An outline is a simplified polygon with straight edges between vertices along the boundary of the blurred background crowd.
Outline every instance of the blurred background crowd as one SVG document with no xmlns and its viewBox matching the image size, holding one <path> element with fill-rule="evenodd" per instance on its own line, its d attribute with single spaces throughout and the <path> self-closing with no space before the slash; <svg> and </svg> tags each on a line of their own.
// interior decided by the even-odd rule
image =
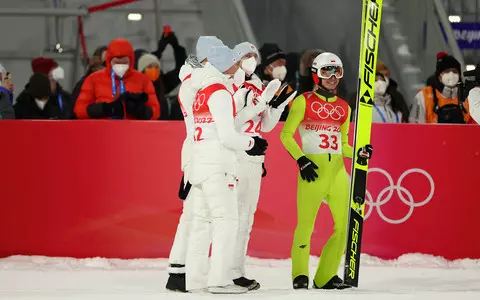
<svg viewBox="0 0 480 300">
<path fill-rule="evenodd" d="M 108 67 L 115 52 L 132 56 L 131 67 L 144 74 L 143 80 L 153 82 L 155 98 L 139 100 L 152 109 L 145 111 L 133 107 L 129 119 L 182 120 L 183 116 L 177 98 L 180 81 L 179 72 L 188 54 L 193 53 L 199 35 L 216 35 L 231 47 L 242 41 L 250 41 L 260 49 L 260 64 L 255 72 L 265 83 L 275 78 L 288 83 L 291 88 L 301 93 L 312 90 L 313 84 L 310 68 L 315 57 L 325 51 L 337 53 L 344 63 L 345 75 L 337 92 L 355 110 L 358 67 L 361 15 L 361 1 L 341 0 L 334 1 L 318 0 L 118 0 L 0 0 L 0 25 L 12 30 L 0 40 L 0 119 L 39 119 L 62 120 L 104 117 L 105 110 L 115 110 L 114 105 L 100 107 L 97 112 L 87 111 L 83 103 L 99 102 L 103 94 L 112 92 L 111 82 L 93 74 Z M 375 88 L 373 122 L 382 123 L 473 123 L 469 116 L 468 102 L 460 85 L 463 71 L 473 68 L 476 62 L 480 36 L 480 26 L 476 27 L 479 12 L 477 0 L 401 0 L 384 0 L 384 11 Z M 111 41 L 118 38 L 128 39 L 130 45 L 118 44 L 109 49 Z M 289 114 L 287 106 L 281 120 Z"/>
</svg>

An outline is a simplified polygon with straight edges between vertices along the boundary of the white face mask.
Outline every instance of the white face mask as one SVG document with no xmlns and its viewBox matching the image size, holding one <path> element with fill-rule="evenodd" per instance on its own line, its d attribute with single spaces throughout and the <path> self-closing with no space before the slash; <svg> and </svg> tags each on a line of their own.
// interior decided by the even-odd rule
<svg viewBox="0 0 480 300">
<path fill-rule="evenodd" d="M 256 57 L 251 57 L 243 61 L 242 62 L 241 67 L 246 74 L 247 75 L 249 76 L 254 73 L 255 70 L 257 65 L 257 60 L 254 58 Z"/>
<path fill-rule="evenodd" d="M 245 75 L 246 75 L 245 71 L 241 68 L 239 68 L 236 73 L 235 73 L 233 77 L 234 83 L 237 87 L 240 87 L 245 81 Z"/>
<path fill-rule="evenodd" d="M 62 67 L 58 67 L 52 70 L 52 78 L 56 81 L 64 79 L 64 69 Z"/>
<path fill-rule="evenodd" d="M 283 81 L 285 79 L 287 72 L 287 70 L 285 66 L 276 66 L 278 67 L 274 67 L 272 71 L 272 76 L 274 79 L 278 79 L 281 81 Z"/>
<path fill-rule="evenodd" d="M 112 66 L 112 69 L 117 76 L 121 78 L 123 77 L 129 68 L 129 65 L 127 64 L 116 64 Z"/>
<path fill-rule="evenodd" d="M 374 91 L 375 95 L 381 96 L 385 95 L 388 85 L 389 84 L 385 81 L 381 80 L 376 80 L 378 81 L 375 81 Z"/>
<path fill-rule="evenodd" d="M 37 99 L 35 99 L 35 101 L 40 110 L 44 110 L 44 109 L 46 105 L 47 101 L 41 101 Z"/>
<path fill-rule="evenodd" d="M 450 72 L 442 75 L 441 82 L 446 86 L 451 88 L 452 87 L 456 86 L 459 81 L 459 74 L 453 73 L 455 72 Z"/>
</svg>

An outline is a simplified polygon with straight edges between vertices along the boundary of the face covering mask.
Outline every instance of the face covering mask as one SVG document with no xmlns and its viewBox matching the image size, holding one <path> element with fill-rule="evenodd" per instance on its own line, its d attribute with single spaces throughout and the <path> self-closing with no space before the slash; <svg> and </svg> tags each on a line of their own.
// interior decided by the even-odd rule
<svg viewBox="0 0 480 300">
<path fill-rule="evenodd" d="M 234 75 L 233 78 L 235 86 L 240 87 L 245 81 L 245 75 L 246 75 L 245 71 L 241 68 L 240 67 Z"/>
<path fill-rule="evenodd" d="M 47 102 L 48 101 L 41 101 L 37 99 L 35 99 L 35 101 L 40 110 L 43 110 Z"/>
<path fill-rule="evenodd" d="M 459 75 L 453 72 L 449 72 L 449 73 L 444 74 L 441 79 L 442 83 L 446 86 L 449 87 L 454 87 L 459 81 Z"/>
<path fill-rule="evenodd" d="M 112 69 L 117 76 L 121 78 L 124 76 L 127 71 L 129 67 L 129 65 L 127 64 L 116 64 L 112 66 Z"/>
<path fill-rule="evenodd" d="M 52 70 L 52 78 L 56 81 L 64 79 L 64 69 L 62 67 L 58 67 Z"/>
<path fill-rule="evenodd" d="M 256 61 L 255 57 L 251 57 L 243 61 L 242 62 L 241 67 L 246 74 L 247 75 L 249 76 L 254 73 L 255 70 L 257 65 L 257 61 Z"/>
<path fill-rule="evenodd" d="M 377 80 L 375 83 L 374 90 L 375 95 L 381 96 L 385 95 L 388 85 L 386 81 L 381 80 Z"/>
<path fill-rule="evenodd" d="M 154 82 L 159 78 L 160 74 L 160 70 L 156 68 L 147 68 L 144 74 L 153 82 Z"/>
<path fill-rule="evenodd" d="M 278 79 L 281 81 L 283 81 L 285 79 L 287 72 L 287 70 L 285 66 L 277 66 L 279 67 L 274 67 L 272 71 L 272 76 L 274 79 Z"/>
</svg>

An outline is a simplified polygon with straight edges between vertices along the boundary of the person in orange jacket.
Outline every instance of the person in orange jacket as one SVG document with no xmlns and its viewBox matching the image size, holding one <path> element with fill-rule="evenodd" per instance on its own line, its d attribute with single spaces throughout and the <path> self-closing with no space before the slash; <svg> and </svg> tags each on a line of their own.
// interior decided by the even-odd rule
<svg viewBox="0 0 480 300">
<path fill-rule="evenodd" d="M 152 82 L 143 74 L 134 69 L 134 51 L 130 42 L 124 39 L 115 39 L 109 44 L 106 55 L 106 68 L 93 73 L 87 77 L 82 87 L 75 106 L 74 111 L 78 119 L 123 119 L 146 120 L 155 120 L 159 118 L 160 112 L 160 108 Z"/>
</svg>

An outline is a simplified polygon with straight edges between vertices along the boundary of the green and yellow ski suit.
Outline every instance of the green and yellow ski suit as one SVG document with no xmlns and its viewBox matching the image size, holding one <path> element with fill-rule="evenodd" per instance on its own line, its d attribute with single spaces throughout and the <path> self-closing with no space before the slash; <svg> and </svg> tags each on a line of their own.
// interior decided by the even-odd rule
<svg viewBox="0 0 480 300">
<path fill-rule="evenodd" d="M 317 214 L 324 198 L 328 204 L 335 224 L 333 233 L 322 251 L 314 282 L 318 287 L 322 287 L 337 273 L 345 247 L 347 230 L 349 203 L 349 178 L 344 165 L 343 157 L 352 158 L 353 151 L 348 141 L 350 109 L 346 101 L 337 97 L 327 98 L 313 92 L 307 92 L 294 99 L 287 119 L 281 133 L 281 140 L 287 150 L 296 161 L 304 155 L 318 166 L 317 172 L 318 178 L 312 182 L 308 182 L 299 175 L 298 179 L 297 202 L 297 221 L 291 253 L 292 257 L 292 278 L 302 275 L 309 277 L 309 268 L 310 242 Z M 298 127 L 302 143 L 301 149 L 294 139 L 294 135 Z"/>
</svg>

